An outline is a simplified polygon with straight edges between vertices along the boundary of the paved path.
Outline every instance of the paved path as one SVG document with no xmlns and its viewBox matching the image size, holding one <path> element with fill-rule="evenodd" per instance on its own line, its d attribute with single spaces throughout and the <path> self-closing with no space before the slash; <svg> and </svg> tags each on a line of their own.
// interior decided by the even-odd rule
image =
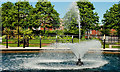
<svg viewBox="0 0 120 72">
<path fill-rule="evenodd" d="M 33 53 L 38 52 L 36 53 L 41 52 L 45 51 L 43 50 L 50 52 L 48 51 L 52 52 L 50 51 L 55 52 L 73 52 L 69 49 L 71 48 L 59 48 L 45 47 L 40 48 L 38 47 L 24 47 L 26 48 L 20 47 L 11 47 L 7 48 L 4 47 L 0 48 L 0 53 Z M 101 48 L 102 53 L 107 54 L 120 54 L 120 47 L 119 49 L 117 48 L 107 48 L 103 49 Z M 90 52 L 89 50 L 88 52 L 93 53 L 97 51 L 95 49 L 97 48 L 91 48 Z M 53 50 L 52 51 L 52 49 L 53 49 Z M 56 51 L 57 50 L 59 51 Z"/>
<path fill-rule="evenodd" d="M 43 48 L 35 47 L 24 47 L 26 48 L 20 47 L 13 47 L 5 48 L 5 46 L 1 45 L 0 46 L 0 50 L 36 50 L 49 49 L 71 49 L 69 48 L 59 48 L 47 47 L 41 47 Z M 101 50 L 106 51 L 118 51 L 116 50 L 120 51 L 120 48 L 104 48 L 106 49 L 101 48 Z M 91 50 L 95 50 L 97 48 L 91 48 Z"/>
<path fill-rule="evenodd" d="M 120 48 L 107 48 L 103 49 L 100 49 L 105 51 L 110 50 L 114 50 L 112 51 L 119 50 L 120 52 Z"/>
<path fill-rule="evenodd" d="M 5 46 L 1 45 L 0 44 L 0 48 L 5 48 Z"/>
<path fill-rule="evenodd" d="M 40 47 L 24 47 L 26 48 L 20 47 L 11 47 L 7 48 L 4 47 L 0 48 L 0 50 L 37 50 L 50 49 L 71 49 L 69 48 L 58 48 L 46 47 L 38 48 Z"/>
</svg>

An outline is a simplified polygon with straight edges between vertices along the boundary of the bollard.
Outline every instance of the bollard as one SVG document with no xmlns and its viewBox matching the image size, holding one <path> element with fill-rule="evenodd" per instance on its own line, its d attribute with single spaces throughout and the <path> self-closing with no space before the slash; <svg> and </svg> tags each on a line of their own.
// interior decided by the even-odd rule
<svg viewBox="0 0 120 72">
<path fill-rule="evenodd" d="M 105 33 L 104 36 L 104 40 L 103 49 L 105 49 Z"/>
<path fill-rule="evenodd" d="M 8 48 L 8 34 L 6 37 L 6 48 Z"/>
<path fill-rule="evenodd" d="M 73 34 L 72 36 L 72 44 L 73 42 Z"/>
<path fill-rule="evenodd" d="M 41 34 L 40 36 L 40 49 L 41 47 Z"/>
</svg>

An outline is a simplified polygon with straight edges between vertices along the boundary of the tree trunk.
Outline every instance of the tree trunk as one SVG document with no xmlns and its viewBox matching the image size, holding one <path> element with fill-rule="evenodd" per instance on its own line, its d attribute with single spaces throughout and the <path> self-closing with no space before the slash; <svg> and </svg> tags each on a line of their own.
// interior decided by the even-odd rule
<svg viewBox="0 0 120 72">
<path fill-rule="evenodd" d="M 88 28 L 87 30 L 87 40 L 88 38 Z"/>
<path fill-rule="evenodd" d="M 45 27 L 44 29 L 44 35 L 45 33 Z"/>
<path fill-rule="evenodd" d="M 25 47 L 29 47 L 29 39 L 27 37 L 25 40 Z"/>
</svg>

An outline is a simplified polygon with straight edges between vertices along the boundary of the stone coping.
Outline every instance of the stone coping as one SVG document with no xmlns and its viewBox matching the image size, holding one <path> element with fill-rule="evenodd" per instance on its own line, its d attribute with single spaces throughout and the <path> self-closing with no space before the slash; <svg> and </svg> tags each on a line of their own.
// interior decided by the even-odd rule
<svg viewBox="0 0 120 72">
<path fill-rule="evenodd" d="M 71 49 L 69 48 L 56 48 L 54 47 L 55 48 L 51 47 L 41 47 L 43 48 L 35 47 L 24 47 L 26 48 L 20 47 L 8 47 L 10 48 L 1 47 L 0 50 L 38 50 L 47 49 L 45 50 L 54 49 Z M 106 49 L 101 48 L 101 50 L 106 51 L 110 50 L 111 51 L 116 51 L 116 50 L 120 51 L 120 48 L 104 48 Z M 97 50 L 95 48 L 91 48 L 91 50 Z"/>
</svg>

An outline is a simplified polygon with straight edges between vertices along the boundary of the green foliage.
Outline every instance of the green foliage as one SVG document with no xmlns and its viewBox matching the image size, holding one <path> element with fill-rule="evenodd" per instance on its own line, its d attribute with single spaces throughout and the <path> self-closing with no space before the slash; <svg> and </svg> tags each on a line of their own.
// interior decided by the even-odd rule
<svg viewBox="0 0 120 72">
<path fill-rule="evenodd" d="M 12 18 L 11 9 L 13 8 L 14 4 L 10 2 L 9 2 L 2 4 L 2 23 L 3 27 L 7 27 L 10 28 L 11 26 L 11 24 L 10 26 Z"/>
<path fill-rule="evenodd" d="M 6 27 L 5 29 L 4 27 L 3 33 L 7 35 L 10 35 L 11 33 L 10 29 Z"/>
<path fill-rule="evenodd" d="M 91 30 L 94 29 L 99 29 L 98 25 L 99 25 L 98 21 L 99 23 L 99 17 L 97 16 L 98 14 L 92 10 L 96 10 L 95 9 L 92 3 L 91 2 L 87 2 L 83 0 L 81 3 L 81 0 L 77 2 L 77 4 L 80 14 L 79 12 L 80 18 L 81 22 L 80 20 L 81 26 L 81 35 L 85 36 L 84 35 L 86 30 L 87 31 L 91 29 Z M 73 10 L 74 7 L 70 9 L 66 14 L 63 19 L 64 19 L 64 27 L 66 32 L 69 33 L 78 34 L 79 33 L 78 20 L 77 22 L 78 18 L 78 14 L 75 10 L 74 8 Z"/>
<path fill-rule="evenodd" d="M 2 35 L 2 14 L 1 16 L 2 12 L 1 14 L 2 10 L 1 11 L 2 8 L 0 6 L 0 38 Z"/>
<path fill-rule="evenodd" d="M 96 29 L 97 26 L 98 28 L 99 17 L 98 15 L 97 17 L 98 13 L 93 11 L 94 9 L 95 11 L 95 9 L 92 3 L 87 1 L 88 2 L 84 2 L 82 1 L 81 3 L 81 0 L 77 2 L 77 7 L 78 5 L 80 13 L 81 25 L 82 26 L 81 29 L 82 27 L 81 34 L 84 35 L 85 34 L 85 30 L 86 31 L 89 29 Z"/>
<path fill-rule="evenodd" d="M 59 26 L 59 15 L 55 9 L 54 10 L 54 5 L 52 6 L 51 2 L 46 1 L 42 2 L 41 0 L 41 2 L 37 2 L 37 4 L 36 4 L 34 9 L 32 6 L 28 3 L 30 2 L 24 1 L 25 2 L 20 1 L 18 2 L 17 2 L 14 4 L 10 2 L 4 3 L 3 3 L 1 8 L 0 9 L 2 8 L 2 24 L 0 24 L 1 25 L 3 26 L 3 31 L 5 28 L 9 28 L 11 31 L 16 29 L 17 26 L 19 26 L 23 28 L 24 29 L 30 28 L 32 31 L 32 27 L 37 28 L 41 26 L 41 27 L 46 28 L 58 28 Z M 1 15 L 0 17 L 1 19 Z"/>
<path fill-rule="evenodd" d="M 7 38 L 6 37 L 6 35 L 3 35 L 2 38 L 3 39 Z M 4 40 L 2 40 L 2 41 L 3 41 Z"/>
<path fill-rule="evenodd" d="M 75 10 L 74 8 L 71 8 L 65 15 L 63 19 L 64 21 L 64 28 L 67 33 L 75 33 L 76 34 L 77 33 L 78 35 L 79 30 L 77 26 L 78 26 L 78 21 L 77 23 L 78 18 L 78 14 Z"/>
<path fill-rule="evenodd" d="M 33 10 L 31 12 L 33 25 L 31 25 L 35 28 L 38 28 L 39 26 L 43 28 L 44 28 L 44 32 L 45 34 L 45 29 L 48 28 L 58 28 L 59 26 L 59 15 L 55 9 L 54 10 L 54 5 L 52 6 L 51 2 L 47 1 L 43 2 L 45 1 L 41 2 L 42 1 L 38 2 L 37 3 L 35 6 L 37 8 L 33 8 Z"/>
<path fill-rule="evenodd" d="M 64 35 L 64 31 L 62 30 L 54 30 L 54 34 L 55 33 L 58 35 Z"/>
<path fill-rule="evenodd" d="M 103 36 L 105 34 L 106 35 L 110 35 L 110 29 L 104 29 L 100 30 Z"/>
<path fill-rule="evenodd" d="M 58 42 L 67 43 L 71 43 L 72 41 L 72 37 L 70 36 L 60 37 L 62 36 L 57 36 Z"/>
<path fill-rule="evenodd" d="M 116 31 L 120 30 L 120 24 L 119 26 L 120 22 L 120 8 L 119 10 L 118 4 L 114 4 L 111 8 L 110 6 L 110 9 L 105 12 L 107 13 L 105 13 L 103 18 L 104 18 L 102 21 L 104 25 L 103 26 L 105 30 L 108 29 L 115 29 Z M 106 33 L 105 32 L 105 34 L 106 34 Z"/>
<path fill-rule="evenodd" d="M 85 36 L 84 36 L 80 39 L 82 40 L 86 40 Z"/>
</svg>

